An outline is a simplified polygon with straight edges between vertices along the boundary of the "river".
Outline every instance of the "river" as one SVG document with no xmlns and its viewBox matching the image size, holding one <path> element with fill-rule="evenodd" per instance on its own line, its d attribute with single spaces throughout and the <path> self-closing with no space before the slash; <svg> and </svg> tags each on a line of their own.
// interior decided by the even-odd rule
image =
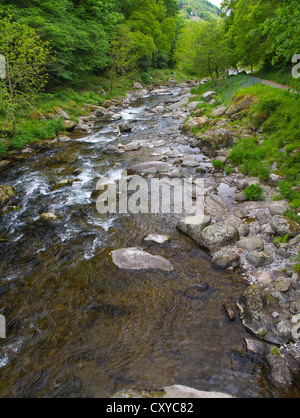
<svg viewBox="0 0 300 418">
<path fill-rule="evenodd" d="M 7 339 L 0 341 L 0 397 L 108 397 L 125 388 L 156 389 L 176 383 L 201 390 L 225 392 L 240 397 L 273 397 L 286 395 L 274 388 L 268 380 L 266 366 L 259 358 L 247 352 L 244 338 L 249 336 L 238 319 L 231 323 L 224 313 L 223 304 L 233 306 L 247 285 L 238 272 L 223 272 L 212 268 L 209 255 L 175 228 L 180 215 L 100 215 L 91 196 L 99 179 L 106 176 L 117 179 L 122 171 L 129 166 L 169 152 L 173 152 L 172 161 L 178 156 L 188 154 L 200 162 L 205 161 L 205 157 L 197 151 L 178 141 L 180 124 L 183 119 L 150 110 L 180 94 L 180 88 L 174 88 L 163 94 L 157 94 L 140 100 L 120 112 L 125 122 L 133 126 L 132 132 L 122 136 L 122 141 L 140 141 L 145 145 L 139 150 L 121 154 L 105 153 L 106 146 L 116 141 L 115 121 L 84 136 L 73 138 L 57 147 L 12 163 L 0 172 L 0 184 L 12 185 L 17 191 L 20 209 L 5 216 L 0 225 L 1 272 L 0 279 L 0 305 L 7 320 Z M 137 247 L 167 258 L 174 267 L 174 272 L 132 272 L 118 269 L 112 262 L 110 251 L 126 247 Z M 51 227 L 35 222 L 44 211 L 60 214 L 64 221 Z M 162 247 L 146 245 L 143 239 L 147 234 L 164 234 L 170 237 L 170 242 Z M 207 282 L 209 289 L 196 297 L 186 297 L 183 290 L 200 282 Z M 52 191 L 52 185 L 63 178 L 75 178 L 72 186 Z M 206 174 L 207 183 L 213 182 L 212 174 Z M 79 167 L 82 173 L 75 177 L 72 173 Z"/>
</svg>

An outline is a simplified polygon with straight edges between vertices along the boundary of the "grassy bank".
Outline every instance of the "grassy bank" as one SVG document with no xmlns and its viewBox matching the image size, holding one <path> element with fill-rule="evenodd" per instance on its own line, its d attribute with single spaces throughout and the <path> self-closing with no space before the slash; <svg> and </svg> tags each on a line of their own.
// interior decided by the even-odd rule
<svg viewBox="0 0 300 418">
<path fill-rule="evenodd" d="M 239 138 L 238 143 L 232 148 L 229 158 L 231 165 L 238 167 L 241 172 L 250 176 L 259 177 L 262 182 L 266 182 L 272 172 L 282 177 L 274 199 L 287 198 L 296 211 L 300 206 L 300 191 L 299 187 L 300 173 L 300 95 L 260 84 L 255 78 L 243 75 L 239 75 L 225 80 L 210 83 L 196 89 L 192 92 L 200 99 L 203 92 L 212 89 L 218 93 L 217 104 L 224 104 L 229 106 L 240 98 L 247 96 L 253 97 L 254 101 L 241 120 L 229 123 L 231 125 L 247 126 L 252 128 L 253 136 Z M 206 114 L 209 115 L 212 107 L 217 105 L 206 104 Z M 225 169 L 230 170 L 230 166 Z"/>
<path fill-rule="evenodd" d="M 109 79 L 102 77 L 90 77 L 70 85 L 58 87 L 50 91 L 42 92 L 35 102 L 33 107 L 25 107 L 16 114 L 16 123 L 17 129 L 14 135 L 12 135 L 12 128 L 10 119 L 3 114 L 0 114 L 0 155 L 4 155 L 13 150 L 25 148 L 27 144 L 37 141 L 44 140 L 50 140 L 56 138 L 58 134 L 64 131 L 63 119 L 58 117 L 55 113 L 55 108 L 58 107 L 65 111 L 69 115 L 71 120 L 76 122 L 80 116 L 87 115 L 87 111 L 83 108 L 85 104 L 100 105 L 106 100 L 110 100 L 125 95 L 127 91 L 132 89 L 134 81 L 140 81 L 146 86 L 154 86 L 165 83 L 171 78 L 180 81 L 184 80 L 184 75 L 174 70 L 169 69 L 165 70 L 153 70 L 150 72 L 138 74 L 133 78 L 121 79 L 115 80 L 112 89 Z"/>
</svg>

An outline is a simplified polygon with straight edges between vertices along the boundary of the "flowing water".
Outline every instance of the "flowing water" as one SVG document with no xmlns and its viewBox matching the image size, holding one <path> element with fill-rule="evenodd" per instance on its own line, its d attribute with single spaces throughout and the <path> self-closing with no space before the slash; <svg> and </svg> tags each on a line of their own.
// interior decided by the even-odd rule
<svg viewBox="0 0 300 418">
<path fill-rule="evenodd" d="M 239 320 L 232 323 L 226 318 L 223 304 L 233 305 L 247 286 L 237 273 L 215 271 L 211 266 L 210 257 L 191 240 L 176 230 L 179 215 L 100 215 L 91 196 L 99 179 L 107 176 L 118 179 L 124 169 L 135 163 L 152 159 L 166 152 L 166 147 L 177 155 L 191 153 L 200 163 L 205 157 L 185 145 L 177 144 L 172 140 L 179 136 L 178 127 L 182 120 L 148 111 L 179 94 L 179 89 L 173 88 L 168 95 L 151 96 L 122 111 L 123 121 L 133 124 L 133 132 L 122 136 L 122 141 L 137 140 L 149 144 L 137 151 L 119 155 L 104 153 L 107 143 L 116 142 L 114 122 L 83 137 L 74 138 L 58 147 L 11 164 L 0 172 L 0 184 L 12 185 L 17 191 L 20 209 L 5 216 L 0 225 L 1 274 L 0 279 L 0 313 L 5 315 L 7 320 L 7 340 L 0 340 L 0 397 L 109 397 L 116 392 L 128 388 L 155 389 L 174 384 L 180 384 L 208 391 L 221 391 L 243 397 L 270 397 L 287 395 L 274 389 L 267 379 L 266 367 L 258 358 L 247 353 L 244 338 L 248 336 Z M 173 273 L 151 272 L 130 272 L 118 269 L 112 262 L 110 252 L 115 249 L 134 246 L 167 258 L 174 266 Z M 52 226 L 40 225 L 36 221 L 44 211 L 60 214 L 65 222 Z M 147 234 L 167 234 L 172 240 L 162 247 L 146 245 L 143 240 Z M 210 288 L 197 297 L 187 297 L 183 291 L 201 281 L 207 282 Z M 52 191 L 54 183 L 65 178 L 76 179 L 72 186 Z M 75 178 L 72 174 L 78 167 L 83 172 Z M 232 197 L 227 187 L 220 191 Z"/>
</svg>

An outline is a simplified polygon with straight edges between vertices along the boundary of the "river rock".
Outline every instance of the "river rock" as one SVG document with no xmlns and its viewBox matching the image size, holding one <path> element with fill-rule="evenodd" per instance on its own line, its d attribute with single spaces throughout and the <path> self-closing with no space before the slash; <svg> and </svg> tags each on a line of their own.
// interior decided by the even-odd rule
<svg viewBox="0 0 300 418">
<path fill-rule="evenodd" d="M 277 278 L 275 284 L 276 290 L 283 293 L 287 293 L 290 289 L 292 284 L 292 280 L 291 279 L 286 277 L 281 276 Z"/>
<path fill-rule="evenodd" d="M 61 222 L 62 220 L 61 216 L 53 213 L 44 213 L 40 215 L 40 216 L 37 220 L 38 223 L 49 224 L 55 224 Z"/>
<path fill-rule="evenodd" d="M 234 102 L 230 107 L 226 113 L 229 116 L 236 115 L 241 112 L 247 109 L 254 103 L 256 99 L 248 94 L 244 94 L 246 95 L 239 96 L 236 98 Z"/>
<path fill-rule="evenodd" d="M 202 231 L 197 240 L 198 244 L 210 250 L 214 250 L 219 247 L 224 247 L 236 243 L 239 239 L 239 232 L 235 227 L 224 222 L 221 222 L 207 227 Z"/>
<path fill-rule="evenodd" d="M 201 105 L 202 104 L 204 103 L 200 101 L 201 102 L 197 101 L 196 101 L 189 103 L 187 106 L 187 108 L 190 112 L 196 110 L 197 106 Z"/>
<path fill-rule="evenodd" d="M 13 187 L 5 185 L 1 186 L 0 187 L 0 209 L 3 209 L 10 201 L 16 194 L 16 193 Z"/>
<path fill-rule="evenodd" d="M 54 107 L 54 110 L 58 116 L 66 120 L 70 120 L 70 118 L 69 114 L 64 111 L 60 108 L 58 107 Z"/>
<path fill-rule="evenodd" d="M 132 127 L 131 125 L 127 124 L 120 124 L 119 127 L 121 133 L 127 133 L 131 132 L 133 128 Z"/>
<path fill-rule="evenodd" d="M 136 89 L 141 90 L 144 88 L 142 84 L 139 82 L 134 82 L 133 86 L 135 90 Z"/>
<path fill-rule="evenodd" d="M 200 216 L 194 216 L 185 218 L 179 221 L 177 225 L 177 228 L 189 236 L 194 240 L 197 242 L 202 231 L 205 228 L 211 224 L 211 218 L 207 216 L 203 215 L 198 215 Z"/>
<path fill-rule="evenodd" d="M 214 148 L 214 150 L 231 147 L 234 143 L 235 137 L 231 131 L 227 129 L 222 128 L 220 129 L 215 129 L 206 131 L 205 134 L 199 132 L 196 136 L 197 139 L 201 140 L 200 146 L 203 152 L 209 154 Z"/>
<path fill-rule="evenodd" d="M 233 226 L 238 230 L 240 237 L 246 237 L 249 235 L 250 229 L 248 225 L 248 224 L 241 222 L 237 219 L 233 218 L 228 218 L 228 224 L 232 225 Z"/>
<path fill-rule="evenodd" d="M 73 121 L 69 120 L 64 120 L 64 127 L 66 131 L 71 132 L 77 125 L 77 123 Z"/>
<path fill-rule="evenodd" d="M 208 117 L 204 116 L 202 117 L 197 117 L 191 118 L 183 124 L 182 128 L 182 132 L 186 134 L 190 134 L 193 133 L 194 128 L 195 129 L 201 129 L 207 125 L 209 121 Z"/>
<path fill-rule="evenodd" d="M 223 106 L 220 106 L 216 109 L 215 109 L 211 112 L 211 116 L 216 117 L 220 117 L 224 115 L 226 113 L 227 109 L 227 108 Z"/>
<path fill-rule="evenodd" d="M 210 102 L 213 98 L 213 97 L 217 95 L 218 94 L 214 91 L 209 91 L 205 92 L 202 96 L 204 101 L 206 102 Z"/>
<path fill-rule="evenodd" d="M 132 142 L 132 143 L 127 144 L 124 146 L 124 150 L 127 152 L 132 151 L 136 151 L 140 149 L 141 147 L 140 143 L 136 142 Z"/>
<path fill-rule="evenodd" d="M 276 202 L 272 202 L 272 203 L 269 209 L 272 217 L 278 215 L 282 215 L 287 212 L 289 211 L 289 206 L 288 202 L 282 201 L 278 201 Z"/>
<path fill-rule="evenodd" d="M 273 316 L 274 311 L 280 314 L 284 313 L 278 301 L 258 286 L 254 285 L 255 286 L 249 286 L 244 293 L 238 300 L 237 304 L 242 322 L 246 329 L 258 337 L 268 342 L 278 344 L 282 344 L 286 342 L 280 335 L 277 329 L 277 324 L 276 320 Z"/>
<path fill-rule="evenodd" d="M 293 382 L 291 372 L 286 362 L 283 357 L 279 354 L 273 354 L 271 351 L 266 357 L 267 360 L 271 368 L 270 377 L 275 384 L 279 386 L 287 389 L 291 387 Z"/>
<path fill-rule="evenodd" d="M 170 272 L 174 270 L 173 266 L 169 261 L 164 258 L 160 256 L 154 256 L 144 251 L 140 250 L 136 248 L 126 248 L 122 249 L 119 249 L 112 252 L 112 258 L 115 265 L 121 269 L 132 270 L 160 270 Z"/>
<path fill-rule="evenodd" d="M 264 249 L 264 244 L 263 240 L 260 239 L 255 237 L 250 237 L 252 238 L 244 238 L 237 242 L 236 245 L 238 248 L 242 248 L 244 250 L 248 252 L 257 251 L 263 251 Z"/>
<path fill-rule="evenodd" d="M 263 288 L 266 288 L 272 285 L 273 283 L 273 279 L 271 274 L 263 270 L 259 269 L 255 271 L 254 272 L 252 276 L 252 281 L 256 284 Z"/>
<path fill-rule="evenodd" d="M 275 215 L 271 220 L 270 224 L 274 232 L 278 235 L 282 237 L 289 235 L 289 239 L 295 237 L 300 234 L 300 226 L 294 221 L 282 215 Z"/>
<path fill-rule="evenodd" d="M 266 344 L 260 341 L 251 339 L 245 339 L 247 350 L 255 354 L 261 355 L 261 357 L 264 353 L 266 349 Z"/>
<path fill-rule="evenodd" d="M 223 393 L 217 392 L 207 392 L 201 391 L 188 387 L 180 385 L 175 385 L 152 391 L 148 390 L 134 390 L 130 389 L 128 390 L 124 390 L 113 395 L 112 398 L 146 398 L 157 399 L 161 398 L 174 399 L 186 399 L 199 398 L 204 399 L 209 398 L 213 399 L 220 398 L 233 398 L 231 395 Z"/>
<path fill-rule="evenodd" d="M 145 243 L 146 242 L 155 243 L 159 244 L 163 244 L 169 242 L 170 242 L 170 237 L 165 235 L 151 234 L 144 238 Z"/>
<path fill-rule="evenodd" d="M 258 267 L 266 266 L 272 264 L 273 260 L 274 261 L 273 257 L 268 254 L 268 253 L 260 251 L 253 251 L 246 255 L 248 261 L 255 266 Z"/>
<path fill-rule="evenodd" d="M 73 184 L 75 180 L 73 179 L 66 179 L 62 180 L 57 183 L 53 186 L 52 191 L 54 191 L 68 186 L 72 186 L 72 184 Z"/>
<path fill-rule="evenodd" d="M 230 267 L 235 268 L 239 266 L 241 262 L 240 257 L 240 256 L 232 251 L 228 250 L 220 250 L 214 254 L 212 261 L 212 265 L 219 268 L 226 269 Z"/>
<path fill-rule="evenodd" d="M 170 167 L 167 163 L 156 161 L 151 161 L 149 162 L 148 162 L 137 164 L 128 168 L 128 174 L 142 174 L 140 173 L 149 174 L 164 173 L 169 171 Z"/>
</svg>

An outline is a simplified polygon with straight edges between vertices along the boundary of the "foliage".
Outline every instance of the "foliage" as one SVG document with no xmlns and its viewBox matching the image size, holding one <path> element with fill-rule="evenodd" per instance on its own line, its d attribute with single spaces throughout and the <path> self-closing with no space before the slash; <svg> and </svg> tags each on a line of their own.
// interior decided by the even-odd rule
<svg viewBox="0 0 300 418">
<path fill-rule="evenodd" d="M 220 14 L 220 11 L 217 6 L 213 5 L 213 4 L 206 0 L 178 0 L 179 7 L 181 11 L 181 16 L 187 19 L 191 19 L 196 16 L 204 20 L 210 20 L 214 18 Z"/>
<path fill-rule="evenodd" d="M 222 72 L 228 68 L 229 58 L 230 52 L 223 35 L 223 26 L 221 21 L 215 19 L 208 22 L 194 22 L 191 24 L 186 24 L 179 39 L 175 55 L 179 66 L 185 71 L 190 74 L 199 76 L 199 80 L 209 74 L 213 79 L 214 75 L 218 78 Z"/>
<path fill-rule="evenodd" d="M 274 241 L 275 244 L 280 244 L 287 243 L 289 238 L 289 234 L 288 234 L 283 237 L 277 237 Z"/>
<path fill-rule="evenodd" d="M 258 184 L 254 184 L 249 186 L 244 190 L 244 194 L 247 200 L 254 201 L 259 201 L 263 200 L 264 196 L 264 191 L 262 187 Z"/>
<path fill-rule="evenodd" d="M 31 105 L 33 100 L 46 83 L 45 66 L 49 52 L 47 44 L 43 43 L 33 30 L 22 24 L 14 22 L 5 17 L 0 23 L 0 53 L 5 57 L 6 63 L 6 78 L 0 82 L 0 95 L 2 99 L 0 105 L 0 110 L 10 115 L 12 120 L 13 128 L 15 131 L 15 114 L 22 105 Z"/>
<path fill-rule="evenodd" d="M 214 160 L 212 163 L 213 167 L 217 170 L 221 170 L 224 168 L 224 164 L 223 161 L 219 160 Z"/>
</svg>

